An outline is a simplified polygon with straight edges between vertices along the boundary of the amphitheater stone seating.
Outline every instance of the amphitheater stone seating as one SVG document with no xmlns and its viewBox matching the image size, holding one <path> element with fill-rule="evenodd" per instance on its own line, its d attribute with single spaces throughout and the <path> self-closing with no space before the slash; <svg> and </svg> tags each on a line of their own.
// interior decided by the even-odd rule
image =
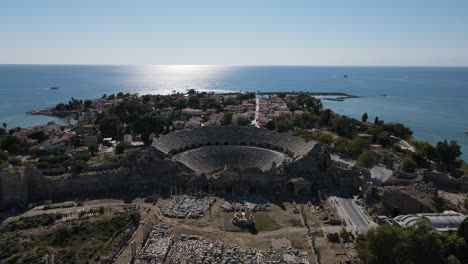
<svg viewBox="0 0 468 264">
<path fill-rule="evenodd" d="M 212 146 L 197 148 L 183 152 L 174 156 L 173 159 L 182 163 L 197 173 L 203 173 L 208 174 L 212 172 L 222 170 L 226 168 L 229 169 L 243 168 L 256 167 L 263 171 L 270 170 L 274 161 L 277 166 L 288 160 L 288 157 L 282 153 L 271 150 L 247 146 Z"/>
<path fill-rule="evenodd" d="M 295 137 L 288 133 L 279 133 L 261 128 L 233 126 L 217 127 L 205 127 L 188 130 L 180 130 L 161 137 L 155 141 L 154 145 L 157 149 L 166 154 L 171 154 L 178 153 L 205 146 L 223 145 L 242 146 L 256 146 L 278 151 L 286 154 L 296 159 L 306 154 L 316 145 L 314 141 L 306 142 L 301 138 Z"/>
</svg>

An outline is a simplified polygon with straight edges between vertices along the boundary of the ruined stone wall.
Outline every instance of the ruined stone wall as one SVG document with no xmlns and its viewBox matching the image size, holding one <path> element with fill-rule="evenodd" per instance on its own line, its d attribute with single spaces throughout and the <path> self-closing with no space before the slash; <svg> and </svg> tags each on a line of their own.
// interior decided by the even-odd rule
<svg viewBox="0 0 468 264">
<path fill-rule="evenodd" d="M 394 208 L 398 209 L 400 214 L 428 213 L 441 212 L 444 208 L 444 203 L 442 198 L 436 195 L 416 190 L 410 187 L 395 187 L 389 186 L 384 189 L 380 195 L 381 197 L 381 201 L 384 207 L 385 213 L 390 216 L 393 212 Z"/>
<path fill-rule="evenodd" d="M 0 172 L 0 210 L 4 209 L 8 207 L 17 205 L 18 204 L 27 202 L 28 198 L 27 185 L 23 173 L 4 173 Z"/>
<path fill-rule="evenodd" d="M 118 169 L 120 170 L 106 171 L 93 174 L 86 173 L 62 179 L 58 179 L 54 180 L 50 179 L 45 180 L 44 185 L 45 187 L 41 194 L 38 198 L 55 200 L 72 199 L 92 197 L 115 197 L 125 192 L 129 171 L 128 169 Z"/>
<path fill-rule="evenodd" d="M 431 182 L 437 187 L 441 189 L 450 189 L 458 191 L 461 191 L 462 187 L 462 179 L 457 179 L 450 176 L 448 174 L 435 171 L 431 171 L 427 170 L 422 173 L 423 175 L 422 180 L 427 183 Z"/>
</svg>

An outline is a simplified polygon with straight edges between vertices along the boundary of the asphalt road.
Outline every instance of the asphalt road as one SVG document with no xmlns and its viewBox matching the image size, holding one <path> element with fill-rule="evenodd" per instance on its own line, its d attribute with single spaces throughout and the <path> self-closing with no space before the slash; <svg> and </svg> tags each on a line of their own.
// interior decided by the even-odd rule
<svg viewBox="0 0 468 264">
<path fill-rule="evenodd" d="M 352 199 L 348 199 L 336 197 L 334 197 L 335 204 L 339 215 L 346 221 L 348 231 L 349 230 L 353 230 L 357 233 L 365 233 L 369 230 L 370 226 L 369 222 L 366 219 L 353 201 Z"/>
</svg>

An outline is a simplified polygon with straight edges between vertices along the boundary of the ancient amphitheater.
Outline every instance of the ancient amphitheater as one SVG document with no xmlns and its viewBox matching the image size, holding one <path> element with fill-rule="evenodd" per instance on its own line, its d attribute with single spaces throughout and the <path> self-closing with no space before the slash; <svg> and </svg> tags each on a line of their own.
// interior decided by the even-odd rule
<svg viewBox="0 0 468 264">
<path fill-rule="evenodd" d="M 223 127 L 206 127 L 189 130 L 183 130 L 172 133 L 162 137 L 155 142 L 154 146 L 163 153 L 169 155 L 173 155 L 172 159 L 180 162 L 198 174 L 209 174 L 225 170 L 233 170 L 249 168 L 257 168 L 261 171 L 267 171 L 301 158 L 309 152 L 315 146 L 316 142 L 306 142 L 299 138 L 286 133 L 277 133 L 264 129 L 230 126 Z"/>
<path fill-rule="evenodd" d="M 160 152 L 163 159 L 181 164 L 188 172 L 187 183 L 183 185 L 185 189 L 196 186 L 195 190 L 203 190 L 213 192 L 239 193 L 252 192 L 310 192 L 320 187 L 327 188 L 342 188 L 357 189 L 368 177 L 361 177 L 364 172 L 346 167 L 331 160 L 327 147 L 312 141 L 307 142 L 288 133 L 279 133 L 262 128 L 230 126 L 220 126 L 177 131 L 161 137 L 154 142 L 154 147 Z"/>
<path fill-rule="evenodd" d="M 306 142 L 300 138 L 295 137 L 288 133 L 278 133 L 265 129 L 249 127 L 227 126 L 221 127 L 205 127 L 189 130 L 182 130 L 169 134 L 158 139 L 154 144 L 156 148 L 166 154 L 174 154 L 183 152 L 192 149 L 204 146 L 231 145 L 236 146 L 253 146 L 261 148 L 274 150 L 285 154 L 293 158 L 298 158 L 308 153 L 314 146 L 316 142 Z"/>
<path fill-rule="evenodd" d="M 206 192 L 220 194 L 279 193 L 309 193 L 318 189 L 327 190 L 343 190 L 357 193 L 371 181 L 369 172 L 332 160 L 326 146 L 313 141 L 307 142 L 288 133 L 278 133 L 261 128 L 229 126 L 218 126 L 176 131 L 160 137 L 154 141 L 153 147 L 132 150 L 127 152 L 126 159 L 107 168 L 90 167 L 78 175 L 71 177 L 53 177 L 44 175 L 43 171 L 31 166 L 26 167 L 21 173 L 0 173 L 0 209 L 14 204 L 47 199 L 61 200 L 82 197 L 103 197 L 149 193 L 172 194 Z"/>
</svg>

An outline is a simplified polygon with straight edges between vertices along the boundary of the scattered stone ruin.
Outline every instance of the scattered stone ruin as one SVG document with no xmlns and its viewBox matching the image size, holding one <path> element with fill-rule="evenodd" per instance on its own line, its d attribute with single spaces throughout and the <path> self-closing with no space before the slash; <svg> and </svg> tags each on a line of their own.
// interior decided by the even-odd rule
<svg viewBox="0 0 468 264">
<path fill-rule="evenodd" d="M 207 239 L 196 235 L 188 235 L 182 234 L 178 238 L 173 236 L 171 228 L 164 224 L 155 224 L 150 232 L 146 241 L 142 249 L 134 258 L 136 264 L 146 264 L 169 263 L 173 264 L 186 263 L 217 263 L 221 264 L 238 263 L 259 263 L 309 264 L 309 259 L 306 253 L 292 248 L 286 248 L 261 250 L 254 248 L 241 248 L 234 244 L 229 244 L 225 245 L 221 240 L 214 243 Z"/>
<path fill-rule="evenodd" d="M 209 196 L 201 198 L 192 197 L 184 195 L 179 196 L 173 196 L 170 201 L 168 205 L 164 209 L 164 216 L 172 218 L 188 218 L 197 219 L 202 217 L 205 212 L 209 211 L 212 205 L 216 200 L 215 198 Z"/>
</svg>

